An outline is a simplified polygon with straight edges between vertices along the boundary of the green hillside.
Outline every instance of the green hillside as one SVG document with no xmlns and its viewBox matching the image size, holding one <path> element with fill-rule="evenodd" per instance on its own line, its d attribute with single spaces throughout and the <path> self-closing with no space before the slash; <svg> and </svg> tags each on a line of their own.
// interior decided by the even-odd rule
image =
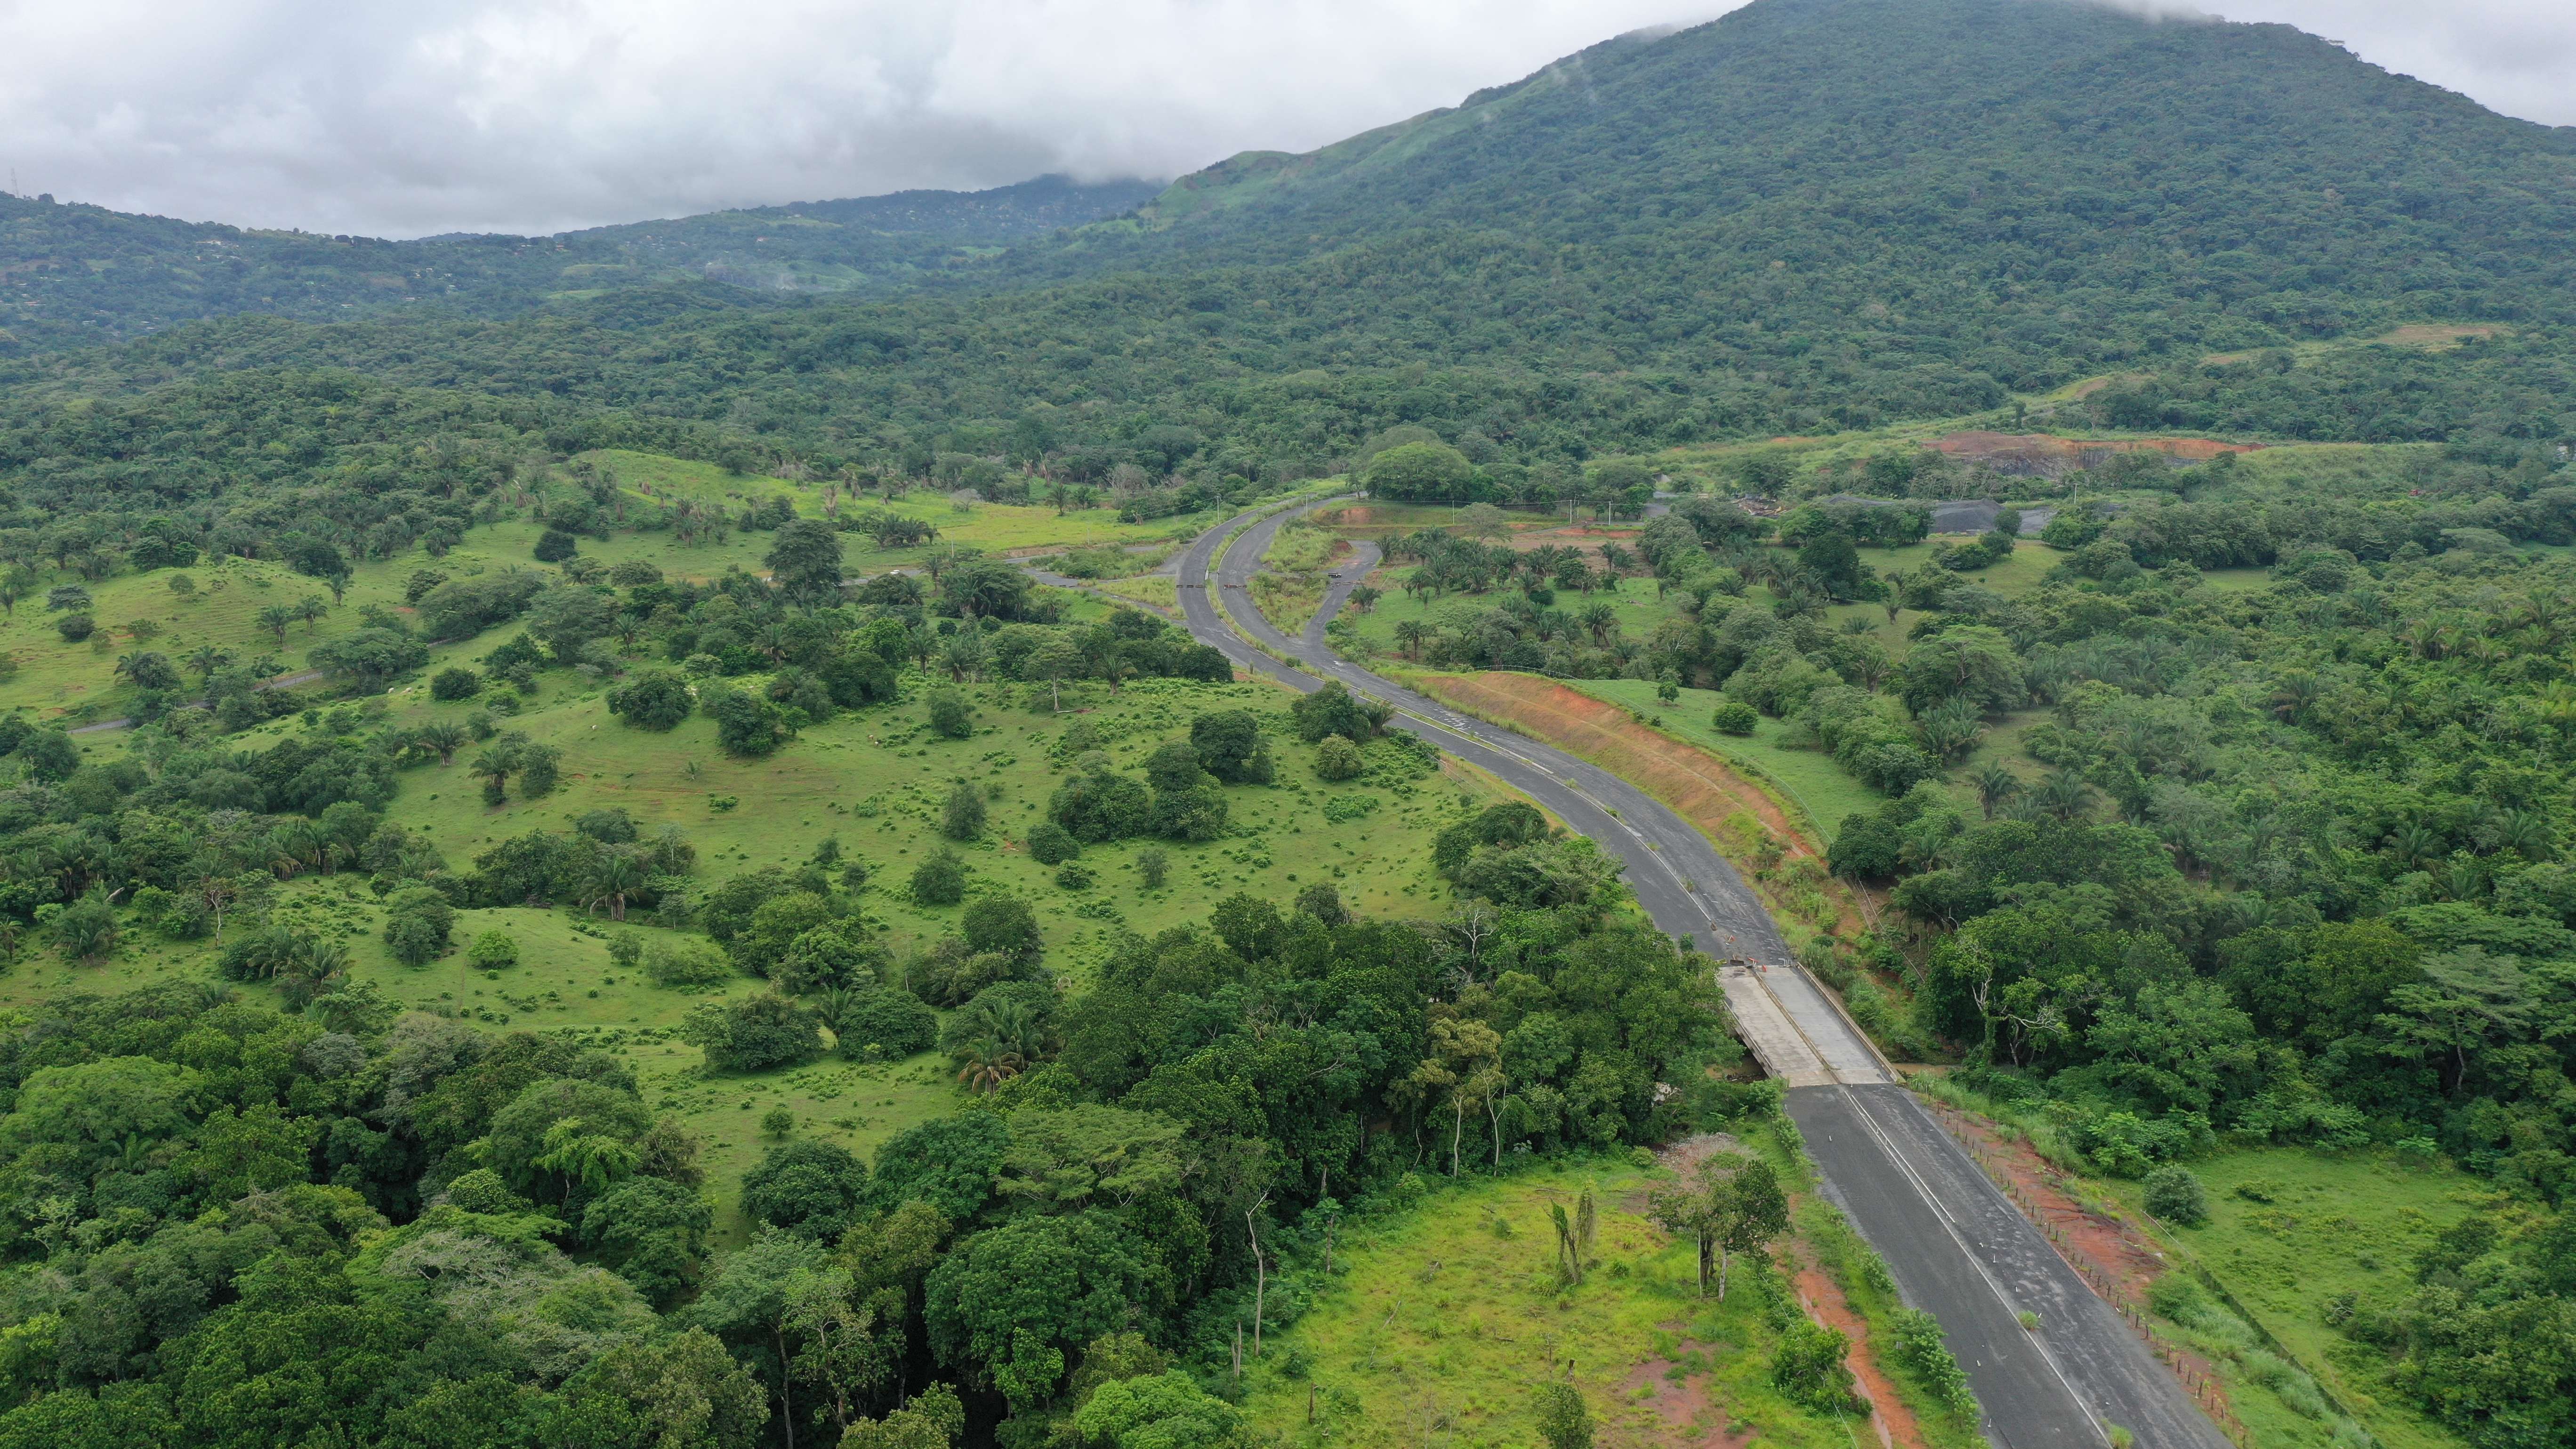
<svg viewBox="0 0 2576 1449">
<path fill-rule="evenodd" d="M 1153 193 L 1151 184 L 1130 181 L 1084 184 L 1047 176 L 982 192 L 913 191 L 874 197 L 742 209 L 538 237 L 464 234 L 407 241 L 259 229 L 117 213 L 98 206 L 0 195 L 0 356 L 95 344 L 210 317 L 261 313 L 317 321 L 401 309 L 497 317 L 606 290 L 700 279 L 766 291 L 894 290 L 938 276 L 996 247 L 1124 210 Z"/>
</svg>

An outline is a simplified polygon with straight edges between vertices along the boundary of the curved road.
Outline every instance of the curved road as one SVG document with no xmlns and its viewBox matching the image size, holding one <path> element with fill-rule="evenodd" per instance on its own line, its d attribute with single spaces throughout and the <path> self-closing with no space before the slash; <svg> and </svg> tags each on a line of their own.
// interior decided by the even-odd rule
<svg viewBox="0 0 2576 1449">
<path fill-rule="evenodd" d="M 1626 862 L 1626 881 L 1658 926 L 1712 956 L 1740 1027 L 1760 1061 L 1787 1085 L 1786 1104 L 1832 1198 L 1887 1261 L 1906 1301 L 1937 1316 L 1987 1412 L 1986 1435 L 2000 1449 L 2102 1449 L 2112 1424 L 2126 1427 L 2144 1449 L 2231 1449 L 2170 1375 L 1902 1086 L 1859 1031 L 1793 961 L 1766 910 L 1701 833 L 1633 785 L 1576 757 L 1458 713 L 1344 660 L 1327 647 L 1322 631 L 1375 561 L 1369 545 L 1339 572 L 1317 616 L 1293 639 L 1267 623 L 1245 587 L 1283 522 L 1325 500 L 1268 514 L 1255 509 L 1199 537 L 1179 558 L 1178 597 L 1189 632 L 1245 667 L 1309 692 L 1330 678 L 1397 707 L 1392 724 L 1503 778 Z M 2037 1313 L 2037 1331 L 2022 1330 L 2017 1314 Z"/>
</svg>

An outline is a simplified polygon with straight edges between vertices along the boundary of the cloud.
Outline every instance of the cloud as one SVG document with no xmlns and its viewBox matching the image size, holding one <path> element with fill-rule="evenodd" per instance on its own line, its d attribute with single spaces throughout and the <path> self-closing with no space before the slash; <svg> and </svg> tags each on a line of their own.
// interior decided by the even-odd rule
<svg viewBox="0 0 2576 1449">
<path fill-rule="evenodd" d="M 22 190 L 183 217 L 400 236 L 461 229 L 531 232 L 744 205 L 932 187 L 990 187 L 1054 169 L 1088 177 L 1176 175 L 1245 148 L 1304 149 L 1462 97 L 1627 29 L 1708 19 L 1742 0 L 734 0 L 35 0 L 0 7 L 0 51 L 14 60 L 0 87 L 0 165 L 16 169 Z M 2345 40 L 2364 56 L 2536 119 L 2576 123 L 2563 75 L 2576 50 L 2576 15 L 2556 0 L 2247 0 L 2234 18 L 2281 19 Z"/>
</svg>

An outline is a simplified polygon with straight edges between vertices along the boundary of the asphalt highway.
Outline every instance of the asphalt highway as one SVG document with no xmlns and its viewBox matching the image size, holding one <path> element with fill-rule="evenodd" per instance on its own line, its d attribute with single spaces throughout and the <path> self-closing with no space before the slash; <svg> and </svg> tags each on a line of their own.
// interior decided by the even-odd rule
<svg viewBox="0 0 2576 1449">
<path fill-rule="evenodd" d="M 1905 1301 L 1938 1317 L 1986 1412 L 1985 1434 L 1998 1449 L 2104 1449 L 2110 1424 L 2126 1427 L 2142 1449 L 2232 1449 L 2111 1308 L 2100 1300 L 1895 1078 L 1862 1034 L 1796 963 L 1760 901 L 1700 832 L 1637 787 L 1572 755 L 1455 712 L 1333 654 L 1322 631 L 1376 561 L 1368 544 L 1340 570 L 1316 616 L 1293 639 L 1262 618 L 1246 588 L 1280 526 L 1315 502 L 1264 515 L 1257 509 L 1201 535 L 1178 559 L 1178 602 L 1190 633 L 1245 667 L 1309 692 L 1329 678 L 1398 708 L 1392 724 L 1498 776 L 1625 861 L 1625 880 L 1658 926 L 1720 962 L 1730 1001 L 1758 1009 L 1777 1036 L 1762 1060 L 1790 1084 L 1785 1104 L 1821 1174 L 1824 1189 L 1886 1260 Z M 2021 1327 L 2022 1312 L 2037 1314 L 2035 1329 Z"/>
</svg>

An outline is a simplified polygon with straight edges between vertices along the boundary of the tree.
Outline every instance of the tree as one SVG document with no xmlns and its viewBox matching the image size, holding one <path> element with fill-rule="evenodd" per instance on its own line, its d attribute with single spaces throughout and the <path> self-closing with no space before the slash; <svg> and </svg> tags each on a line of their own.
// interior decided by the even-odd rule
<svg viewBox="0 0 2576 1449">
<path fill-rule="evenodd" d="M 163 691 L 177 689 L 185 682 L 177 667 L 162 653 L 151 651 L 141 651 L 120 656 L 114 668 L 115 676 L 125 680 L 138 689 Z"/>
<path fill-rule="evenodd" d="M 709 1069 L 725 1072 L 752 1072 L 814 1060 L 826 1049 L 813 1013 L 785 997 L 769 992 L 730 1003 L 705 1003 L 692 1011 L 683 1023 L 681 1038 L 702 1049 Z"/>
<path fill-rule="evenodd" d="M 261 609 L 256 616 L 259 625 L 269 630 L 279 646 L 283 646 L 287 629 L 298 618 L 295 610 L 288 605 L 276 604 Z"/>
<path fill-rule="evenodd" d="M 1365 771 L 1365 759 L 1359 747 L 1350 740 L 1340 735 L 1328 735 L 1318 744 L 1314 769 L 1319 778 L 1332 782 L 1355 779 Z"/>
<path fill-rule="evenodd" d="M 667 1309 L 695 1280 L 713 1222 L 713 1207 L 698 1191 L 661 1178 L 644 1176 L 631 1178 L 593 1200 L 581 1217 L 582 1240 L 611 1270 L 626 1278 L 655 1307 Z"/>
<path fill-rule="evenodd" d="M 1375 737 L 1393 711 L 1381 702 L 1353 697 L 1340 681 L 1328 681 L 1322 688 L 1300 697 L 1291 704 L 1291 716 L 1301 740 L 1316 744 L 1329 735 L 1340 735 L 1358 743 Z"/>
<path fill-rule="evenodd" d="M 1136 1310 L 1158 1311 L 1169 1295 L 1169 1283 L 1128 1228 L 1106 1212 L 1092 1210 L 1070 1215 L 1019 1218 L 965 1240 L 931 1272 L 925 1284 L 926 1320 L 936 1358 L 1001 1393 L 1014 1415 L 1030 1413 L 1052 1396 L 1069 1368 L 1068 1353 L 1102 1335 L 1127 1326 Z"/>
<path fill-rule="evenodd" d="M 845 1432 L 838 1449 L 953 1449 L 965 1431 L 965 1411 L 953 1388 L 944 1383 L 934 1383 L 905 1405 L 880 1420 L 856 1419 Z"/>
<path fill-rule="evenodd" d="M 1100 1384 L 1074 1414 L 1073 1427 L 1085 1444 L 1115 1449 L 1222 1449 L 1243 1440 L 1242 1416 L 1234 1406 L 1205 1392 L 1187 1373 L 1168 1371 L 1158 1374 L 1119 1378 Z"/>
<path fill-rule="evenodd" d="M 758 758 L 773 752 L 791 733 L 777 707 L 769 701 L 730 686 L 710 685 L 700 691 L 699 709 L 716 722 L 719 747 L 736 756 Z"/>
<path fill-rule="evenodd" d="M 828 521 L 800 518 L 780 526 L 763 561 L 771 572 L 772 582 L 789 602 L 810 607 L 827 607 L 841 602 L 843 547 L 841 533 Z"/>
<path fill-rule="evenodd" d="M 624 922 L 628 897 L 646 885 L 644 868 L 638 857 L 623 850 L 609 849 L 601 852 L 585 885 L 585 908 L 595 910 L 605 906 L 612 921 Z"/>
<path fill-rule="evenodd" d="M 840 1145 L 819 1142 L 795 1142 L 771 1148 L 742 1179 L 743 1212 L 758 1222 L 826 1244 L 836 1243 L 858 1214 L 870 1181 L 866 1166 Z"/>
<path fill-rule="evenodd" d="M 1074 642 L 1061 636 L 1052 636 L 1025 657 L 1020 666 L 1021 677 L 1047 683 L 1050 689 L 1051 709 L 1061 712 L 1061 682 L 1083 675 L 1088 670 L 1088 661 L 1082 649 Z"/>
<path fill-rule="evenodd" d="M 1363 477 L 1371 495 L 1397 501 L 1430 502 L 1456 502 L 1463 498 L 1472 483 L 1473 467 L 1465 455 L 1443 443 L 1428 441 L 1405 443 L 1379 452 L 1368 464 Z"/>
<path fill-rule="evenodd" d="M 499 930 L 487 930 L 478 936 L 468 948 L 467 959 L 472 965 L 487 971 L 496 971 L 517 965 L 519 957 L 519 948 L 514 938 Z"/>
<path fill-rule="evenodd" d="M 2101 1056 L 2105 1080 L 2161 1110 L 2207 1111 L 2219 1100 L 2252 1093 L 2258 1061 L 2258 1047 L 2252 1022 L 2218 982 L 2195 978 L 2176 982 L 2150 982 L 2138 991 L 2134 1003 L 2105 1005 L 2085 1040 Z"/>
<path fill-rule="evenodd" d="M 1656 1192 L 1650 1199 L 1649 1215 L 1670 1233 L 1692 1237 L 1697 1246 L 1698 1293 L 1707 1296 L 1713 1268 L 1720 1302 L 1725 1300 L 1732 1254 L 1755 1251 L 1788 1228 L 1788 1207 L 1774 1169 L 1761 1160 L 1730 1153 L 1716 1153 L 1701 1161 L 1689 1186 Z"/>
<path fill-rule="evenodd" d="M 548 526 L 533 549 L 533 555 L 539 563 L 559 563 L 572 557 L 577 553 L 578 541 L 572 533 Z"/>
<path fill-rule="evenodd" d="M 966 868 L 962 856 L 943 844 L 934 850 L 917 865 L 909 880 L 909 894 L 916 904 L 927 906 L 955 905 L 964 898 Z"/>
<path fill-rule="evenodd" d="M 669 731 L 685 721 L 696 707 L 696 701 L 684 679 L 666 670 L 640 670 L 608 691 L 605 700 L 610 711 L 635 727 L 656 731 Z"/>
<path fill-rule="evenodd" d="M 1909 710 L 1922 717 L 1947 700 L 1964 700 L 1982 715 L 1996 715 L 2021 706 L 2029 698 L 2022 665 L 2008 638 L 1998 630 L 1985 625 L 1957 625 L 1916 643 L 1898 674 L 1897 692 Z"/>
</svg>

